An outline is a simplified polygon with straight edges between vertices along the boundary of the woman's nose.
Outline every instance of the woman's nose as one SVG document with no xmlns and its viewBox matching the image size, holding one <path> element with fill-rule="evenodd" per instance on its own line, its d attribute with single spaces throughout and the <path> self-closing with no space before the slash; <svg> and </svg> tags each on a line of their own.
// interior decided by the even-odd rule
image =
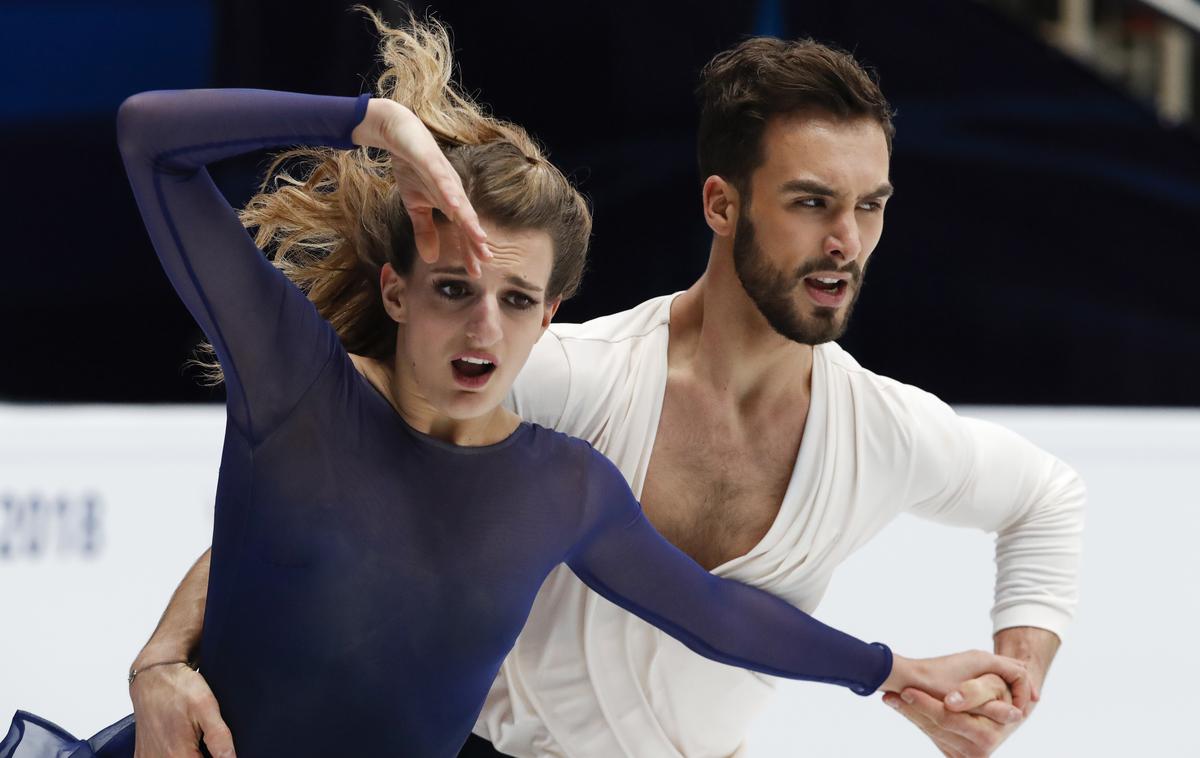
<svg viewBox="0 0 1200 758">
<path fill-rule="evenodd" d="M 497 343 L 502 335 L 499 305 L 493 298 L 483 297 L 472 309 L 466 332 L 467 336 L 473 346 L 484 347 Z"/>
</svg>

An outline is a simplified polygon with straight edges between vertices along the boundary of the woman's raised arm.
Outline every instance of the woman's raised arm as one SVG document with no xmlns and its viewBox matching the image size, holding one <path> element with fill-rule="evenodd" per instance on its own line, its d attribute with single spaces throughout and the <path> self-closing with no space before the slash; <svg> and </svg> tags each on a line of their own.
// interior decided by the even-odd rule
<svg viewBox="0 0 1200 758">
<path fill-rule="evenodd" d="M 401 199 L 409 205 L 423 255 L 436 257 L 437 238 L 432 219 L 434 207 L 461 225 L 478 261 L 488 255 L 483 232 L 458 178 L 427 129 L 408 109 L 390 100 L 334 97 L 268 91 L 231 89 L 145 92 L 128 98 L 121 106 L 117 118 L 119 144 L 135 197 L 157 254 L 175 290 L 215 347 L 227 383 L 230 417 L 252 442 L 262 439 L 286 416 L 339 346 L 338 339 L 304 295 L 264 258 L 207 172 L 208 163 L 263 148 L 300 145 L 348 149 L 360 144 L 390 151 Z"/>
<path fill-rule="evenodd" d="M 135 198 L 154 247 L 172 285 L 215 348 L 227 384 L 229 417 L 253 443 L 262 439 L 288 413 L 338 347 L 338 338 L 318 314 L 305 295 L 264 257 L 208 174 L 208 163 L 263 148 L 300 144 L 351 148 L 350 134 L 363 117 L 368 98 L 339 98 L 253 90 L 150 91 L 129 97 L 121 106 L 117 120 L 118 141 Z"/>
</svg>

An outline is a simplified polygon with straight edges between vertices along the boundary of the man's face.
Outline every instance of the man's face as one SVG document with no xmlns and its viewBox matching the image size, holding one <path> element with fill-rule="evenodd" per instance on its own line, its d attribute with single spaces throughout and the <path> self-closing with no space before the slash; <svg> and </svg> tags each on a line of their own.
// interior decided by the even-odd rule
<svg viewBox="0 0 1200 758">
<path fill-rule="evenodd" d="M 888 180 L 889 157 L 883 129 L 871 119 L 839 120 L 823 114 L 794 114 L 769 120 L 762 138 L 764 160 L 749 179 L 750 199 L 743 199 L 733 242 L 734 267 L 743 286 L 764 317 L 778 333 L 796 342 L 813 345 L 834 340 L 843 334 L 861 288 L 867 261 L 882 233 L 884 205 L 892 190 Z"/>
</svg>

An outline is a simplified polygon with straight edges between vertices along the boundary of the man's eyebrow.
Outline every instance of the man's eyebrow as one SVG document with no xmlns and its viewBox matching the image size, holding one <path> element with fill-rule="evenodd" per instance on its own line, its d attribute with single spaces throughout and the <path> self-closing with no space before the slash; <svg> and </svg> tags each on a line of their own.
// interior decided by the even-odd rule
<svg viewBox="0 0 1200 758">
<path fill-rule="evenodd" d="M 839 194 L 832 188 L 818 181 L 807 179 L 794 179 L 786 182 L 782 185 L 780 191 L 784 194 L 790 194 L 801 193 L 829 197 L 835 197 Z M 885 182 L 874 190 L 864 195 L 862 199 L 879 199 L 889 197 L 894 193 L 894 187 L 889 182 Z"/>
<path fill-rule="evenodd" d="M 894 186 L 889 182 L 885 182 L 873 191 L 863 196 L 863 199 L 881 199 L 891 197 L 894 193 Z"/>
<path fill-rule="evenodd" d="M 784 183 L 780 188 L 780 192 L 785 194 L 792 193 L 802 193 L 832 197 L 838 195 L 833 189 L 815 180 L 803 179 L 793 179 Z"/>
<path fill-rule="evenodd" d="M 504 278 L 509 283 L 526 290 L 539 293 L 543 291 L 543 288 L 534 284 L 521 276 L 514 274 L 510 274 Z M 439 266 L 430 269 L 431 273 L 456 275 L 465 277 L 469 276 L 467 270 L 462 266 Z"/>
</svg>

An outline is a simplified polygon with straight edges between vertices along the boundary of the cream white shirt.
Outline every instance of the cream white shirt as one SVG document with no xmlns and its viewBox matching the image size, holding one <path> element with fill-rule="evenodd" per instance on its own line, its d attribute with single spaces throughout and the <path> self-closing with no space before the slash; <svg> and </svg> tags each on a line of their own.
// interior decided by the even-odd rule
<svg viewBox="0 0 1200 758">
<path fill-rule="evenodd" d="M 814 348 L 811 403 L 799 452 L 778 516 L 761 541 L 746 554 L 717 567 L 713 572 L 762 588 L 812 614 L 837 566 L 902 511 L 956 526 L 970 526 L 996 533 L 997 578 L 992 616 L 995 630 L 1016 626 L 1040 627 L 1062 635 L 1075 607 L 1085 497 L 1082 482 L 1068 466 L 1009 431 L 987 422 L 960 417 L 933 395 L 866 370 L 834 342 Z M 660 631 L 591 592 L 562 565 L 544 583 L 524 629 L 501 668 L 474 730 L 501 751 L 521 758 L 550 755 L 577 758 L 715 758 L 739 754 L 749 726 L 773 691 L 771 678 L 704 659 Z M 587 440 L 618 466 L 639 498 L 653 447 L 666 387 L 669 313 L 672 295 L 584 324 L 555 324 L 537 344 L 510 397 L 511 406 L 526 419 Z"/>
</svg>

